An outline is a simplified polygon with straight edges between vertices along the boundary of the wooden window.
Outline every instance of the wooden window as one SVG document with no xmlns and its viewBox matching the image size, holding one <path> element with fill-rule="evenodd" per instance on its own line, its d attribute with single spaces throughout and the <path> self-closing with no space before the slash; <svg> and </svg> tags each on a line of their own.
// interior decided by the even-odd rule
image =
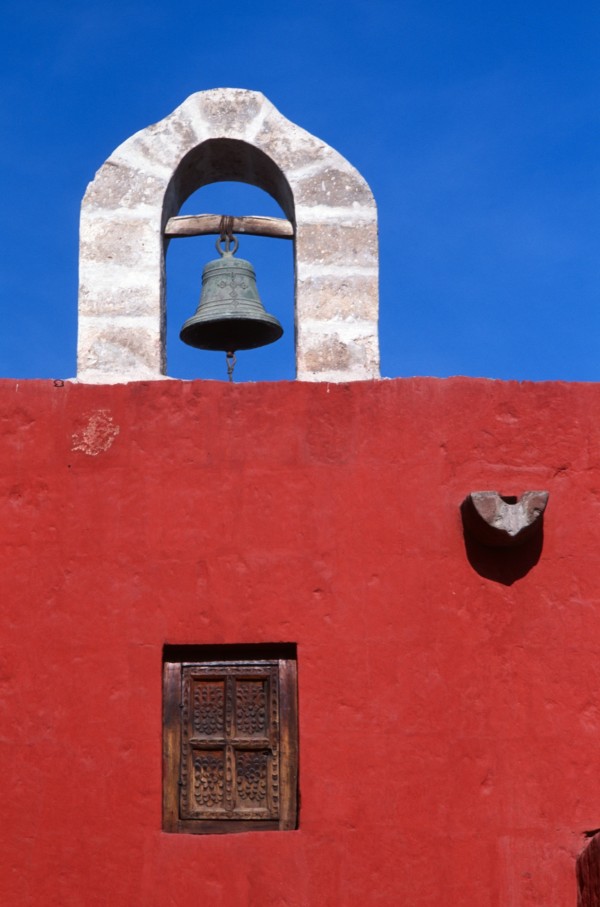
<svg viewBox="0 0 600 907">
<path fill-rule="evenodd" d="M 170 832 L 219 833 L 255 830 L 288 830 L 296 827 L 297 801 L 297 685 L 295 647 L 287 645 L 246 647 L 165 647 L 164 664 L 163 829 Z"/>
</svg>

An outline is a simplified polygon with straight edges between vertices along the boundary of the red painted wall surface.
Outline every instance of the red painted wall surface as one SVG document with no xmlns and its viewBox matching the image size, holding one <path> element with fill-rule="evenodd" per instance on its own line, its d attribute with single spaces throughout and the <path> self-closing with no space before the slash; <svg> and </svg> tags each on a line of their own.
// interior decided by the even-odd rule
<svg viewBox="0 0 600 907">
<path fill-rule="evenodd" d="M 576 905 L 574 861 L 586 831 L 600 825 L 600 386 L 415 379 L 338 386 L 289 383 L 246 385 L 176 381 L 108 387 L 13 381 L 0 383 L 0 529 L 2 641 L 0 672 L 1 904 L 82 907 L 212 904 L 235 907 L 347 907 L 374 905 L 494 907 Z M 300 828 L 294 832 L 213 836 L 171 835 L 161 832 L 161 657 L 164 643 L 263 642 L 298 643 L 300 715 Z M 550 490 L 540 562 L 515 578 L 508 562 L 473 566 L 466 553 L 458 506 L 468 491 L 490 489 L 513 495 L 532 488 Z"/>
</svg>

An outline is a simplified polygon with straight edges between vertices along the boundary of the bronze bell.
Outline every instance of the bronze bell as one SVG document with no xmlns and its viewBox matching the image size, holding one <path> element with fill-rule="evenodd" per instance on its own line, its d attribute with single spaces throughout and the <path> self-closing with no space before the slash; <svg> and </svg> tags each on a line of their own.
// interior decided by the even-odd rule
<svg viewBox="0 0 600 907">
<path fill-rule="evenodd" d="M 215 243 L 221 257 L 206 264 L 203 272 L 201 297 L 196 313 L 185 322 L 180 332 L 180 340 L 195 348 L 232 353 L 239 350 L 252 349 L 274 342 L 282 336 L 283 328 L 276 318 L 265 311 L 258 294 L 254 269 L 250 262 L 232 258 L 238 247 L 237 239 L 229 235 L 222 235 Z"/>
</svg>

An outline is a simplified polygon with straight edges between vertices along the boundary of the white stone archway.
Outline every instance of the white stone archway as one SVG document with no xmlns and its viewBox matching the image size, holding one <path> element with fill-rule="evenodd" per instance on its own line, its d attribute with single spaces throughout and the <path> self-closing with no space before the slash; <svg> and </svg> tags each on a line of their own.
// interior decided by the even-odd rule
<svg viewBox="0 0 600 907">
<path fill-rule="evenodd" d="M 261 93 L 237 89 L 217 89 L 193 94 L 168 117 L 128 138 L 105 162 L 86 191 L 81 210 L 78 357 L 78 380 L 93 383 L 116 383 L 165 377 L 165 225 L 194 191 L 209 183 L 226 180 L 248 182 L 268 192 L 277 200 L 295 229 L 295 276 L 296 366 L 298 379 L 310 381 L 348 381 L 379 378 L 377 213 L 372 193 L 362 176 L 336 151 L 283 117 Z"/>
</svg>

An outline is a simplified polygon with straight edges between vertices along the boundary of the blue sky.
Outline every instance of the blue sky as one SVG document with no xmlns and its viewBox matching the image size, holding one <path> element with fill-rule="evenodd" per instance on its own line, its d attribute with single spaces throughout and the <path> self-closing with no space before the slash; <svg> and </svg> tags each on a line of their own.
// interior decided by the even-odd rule
<svg viewBox="0 0 600 907">
<path fill-rule="evenodd" d="M 596 2 L 377 0 L 197 3 L 157 0 L 24 2 L 3 4 L 0 37 L 1 188 L 2 212 L 0 371 L 2 377 L 72 377 L 75 373 L 79 205 L 87 183 L 114 148 L 134 132 L 162 118 L 193 92 L 221 85 L 262 90 L 283 114 L 340 151 L 369 181 L 379 207 L 381 287 L 380 323 L 383 376 L 459 375 L 536 380 L 600 380 L 600 5 Z M 246 237 L 238 254 L 255 262 L 262 300 L 284 322 L 285 338 L 273 346 L 239 355 L 237 380 L 293 378 L 292 297 L 292 249 L 287 242 Z M 221 355 L 188 350 L 176 339 L 180 323 L 195 311 L 203 263 L 214 256 L 213 239 L 174 240 L 168 254 L 169 374 L 178 377 L 226 377 Z M 206 187 L 186 202 L 185 212 L 279 213 L 274 202 L 254 188 L 225 185 Z"/>
</svg>

